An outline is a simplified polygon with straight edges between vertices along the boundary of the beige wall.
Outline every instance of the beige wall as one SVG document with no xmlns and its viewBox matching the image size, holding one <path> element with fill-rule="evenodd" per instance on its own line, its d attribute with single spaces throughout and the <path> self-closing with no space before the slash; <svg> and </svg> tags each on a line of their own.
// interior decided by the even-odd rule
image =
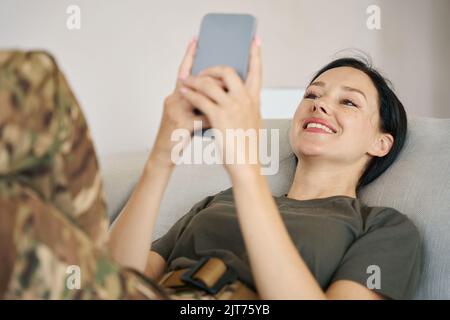
<svg viewBox="0 0 450 320">
<path fill-rule="evenodd" d="M 336 52 L 348 48 L 362 49 L 371 55 L 375 66 L 379 67 L 392 81 L 408 112 L 414 115 L 436 117 L 450 117 L 450 0 L 444 0 L 342 0 L 338 1 L 268 0 L 181 0 L 149 1 L 87 0 L 83 1 L 51 0 L 32 1 L 18 0 L 0 0 L 0 47 L 46 48 L 56 55 L 76 92 L 92 125 L 94 138 L 101 153 L 140 149 L 151 146 L 159 123 L 162 99 L 172 90 L 178 64 L 190 37 L 198 32 L 201 17 L 208 12 L 248 12 L 258 17 L 258 31 L 263 40 L 264 87 L 302 88 L 315 71 L 332 58 Z M 81 30 L 69 31 L 66 27 L 66 7 L 75 3 L 81 7 Z M 381 30 L 371 31 L 366 28 L 366 9 L 371 3 L 381 7 Z"/>
</svg>

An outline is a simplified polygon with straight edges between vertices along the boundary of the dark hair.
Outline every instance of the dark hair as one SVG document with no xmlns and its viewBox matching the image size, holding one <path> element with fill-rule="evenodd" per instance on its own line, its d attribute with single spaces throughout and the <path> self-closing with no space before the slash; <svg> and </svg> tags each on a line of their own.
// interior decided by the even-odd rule
<svg viewBox="0 0 450 320">
<path fill-rule="evenodd" d="M 360 178 L 356 187 L 357 194 L 362 187 L 369 184 L 383 173 L 395 161 L 402 149 L 406 139 L 407 129 L 407 117 L 403 105 L 393 91 L 391 82 L 382 76 L 377 70 L 372 67 L 371 63 L 360 58 L 347 57 L 345 58 L 340 58 L 331 62 L 318 71 L 311 80 L 310 84 L 323 73 L 331 69 L 341 67 L 350 67 L 364 72 L 372 81 L 378 93 L 378 99 L 380 119 L 380 128 L 381 132 L 391 134 L 394 139 L 393 145 L 389 153 L 382 157 L 373 157 L 367 164 L 364 172 Z M 298 159 L 295 155 L 297 165 Z"/>
</svg>

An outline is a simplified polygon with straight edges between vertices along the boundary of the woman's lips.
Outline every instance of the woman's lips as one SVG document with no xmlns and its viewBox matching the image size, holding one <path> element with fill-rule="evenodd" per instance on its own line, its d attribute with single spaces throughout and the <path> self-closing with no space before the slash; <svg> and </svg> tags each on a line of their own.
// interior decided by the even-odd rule
<svg viewBox="0 0 450 320">
<path fill-rule="evenodd" d="M 325 130 L 318 128 L 307 128 L 303 130 L 307 132 L 317 133 L 328 134 L 332 134 L 330 133 L 325 131 Z"/>
</svg>

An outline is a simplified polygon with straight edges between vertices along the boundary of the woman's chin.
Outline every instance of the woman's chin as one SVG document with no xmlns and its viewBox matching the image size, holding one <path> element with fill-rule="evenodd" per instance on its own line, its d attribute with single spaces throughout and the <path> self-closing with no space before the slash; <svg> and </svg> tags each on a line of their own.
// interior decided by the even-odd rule
<svg viewBox="0 0 450 320">
<path fill-rule="evenodd" d="M 297 147 L 298 153 L 302 156 L 322 156 L 326 155 L 328 147 L 323 146 L 316 144 L 303 143 Z"/>
<path fill-rule="evenodd" d="M 331 143 L 327 137 L 308 137 L 302 136 L 301 138 L 296 141 L 297 148 L 300 149 L 306 153 L 322 154 L 328 150 L 330 150 L 335 144 L 335 142 Z"/>
</svg>

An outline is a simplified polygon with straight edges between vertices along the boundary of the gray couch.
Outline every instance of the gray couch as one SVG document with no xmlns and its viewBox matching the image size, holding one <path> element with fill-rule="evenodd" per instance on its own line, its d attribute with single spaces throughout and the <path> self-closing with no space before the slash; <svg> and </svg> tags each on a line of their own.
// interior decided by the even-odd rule
<svg viewBox="0 0 450 320">
<path fill-rule="evenodd" d="M 404 149 L 397 161 L 380 177 L 361 192 L 361 199 L 369 205 L 376 205 L 392 207 L 407 215 L 415 222 L 422 234 L 424 242 L 425 261 L 419 289 L 416 295 L 416 299 L 450 299 L 450 119 L 416 118 L 410 117 L 408 138 Z M 221 165 L 181 165 L 175 170 L 167 189 L 161 207 L 154 238 L 155 239 L 161 235 L 181 216 L 189 210 L 192 205 L 205 197 L 230 187 L 230 180 Z M 138 153 L 120 154 L 100 158 L 106 196 L 109 207 L 109 213 L 112 220 L 117 215 L 130 193 L 141 172 L 149 151 L 149 149 Z M 280 168 L 278 174 L 268 177 L 273 194 L 278 195 L 286 193 L 290 185 L 294 170 L 294 161 L 288 140 L 290 120 L 265 120 L 266 128 L 280 128 Z"/>
</svg>

